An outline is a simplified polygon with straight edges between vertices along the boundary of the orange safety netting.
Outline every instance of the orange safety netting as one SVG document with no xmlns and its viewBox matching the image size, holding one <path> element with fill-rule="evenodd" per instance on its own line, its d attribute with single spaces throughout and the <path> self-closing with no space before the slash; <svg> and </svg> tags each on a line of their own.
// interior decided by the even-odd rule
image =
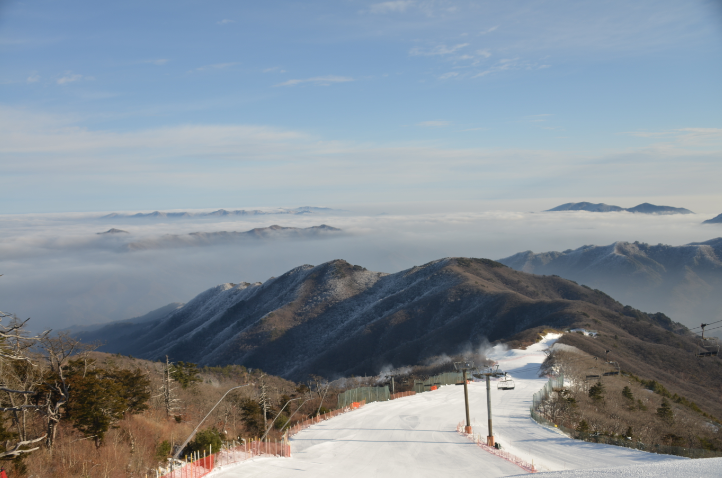
<svg viewBox="0 0 722 478">
<path fill-rule="evenodd" d="M 329 412 L 297 423 L 292 427 L 288 429 L 287 436 L 290 437 L 307 428 L 313 425 L 329 419 L 357 408 L 359 408 L 365 405 L 366 401 L 362 400 L 361 402 L 354 402 L 350 407 L 346 407 Z"/>
<path fill-rule="evenodd" d="M 182 465 L 176 466 L 174 470 L 161 476 L 161 478 L 200 478 L 206 475 L 217 467 L 242 462 L 257 456 L 273 456 L 290 457 L 290 445 L 284 440 L 280 442 L 267 440 L 265 441 L 253 441 L 247 442 L 241 445 L 230 447 L 224 447 L 220 452 L 195 459 L 188 459 Z"/>
<path fill-rule="evenodd" d="M 408 391 L 406 392 L 401 392 L 395 393 L 390 395 L 389 399 L 392 400 L 408 396 L 412 396 L 416 394 L 416 392 L 414 391 Z"/>
<path fill-rule="evenodd" d="M 510 453 L 488 445 L 481 440 L 481 435 L 476 436 L 465 433 L 465 427 L 463 422 L 459 422 L 457 426 L 457 431 L 466 436 L 477 444 L 477 446 L 490 453 L 506 460 L 518 466 L 529 473 L 536 473 L 537 471 L 533 464 L 531 464 L 524 460 Z"/>
<path fill-rule="evenodd" d="M 286 457 L 291 457 L 291 448 L 286 439 L 311 426 L 365 405 L 365 400 L 358 402 L 354 402 L 354 406 L 336 410 L 299 422 L 287 430 L 286 438 L 279 442 L 267 440 L 263 441 L 252 441 L 233 447 L 224 447 L 220 452 L 197 458 L 187 459 L 185 463 L 176 466 L 174 470 L 159 477 L 160 478 L 200 478 L 205 476 L 217 467 L 242 462 L 260 455 Z"/>
</svg>

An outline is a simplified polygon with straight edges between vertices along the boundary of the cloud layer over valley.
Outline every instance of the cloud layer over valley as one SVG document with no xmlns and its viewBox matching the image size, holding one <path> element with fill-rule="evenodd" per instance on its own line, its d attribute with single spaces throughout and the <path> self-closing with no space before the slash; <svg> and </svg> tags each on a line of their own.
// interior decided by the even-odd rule
<svg viewBox="0 0 722 478">
<path fill-rule="evenodd" d="M 336 213 L 305 215 L 192 218 L 186 220 L 116 221 L 98 219 L 100 213 L 1 216 L 0 263 L 0 301 L 3 310 L 31 320 L 33 329 L 97 323 L 134 317 L 171 302 L 186 302 L 202 291 L 220 283 L 263 282 L 302 264 L 316 264 L 340 258 L 375 271 L 391 273 L 436 259 L 452 256 L 503 258 L 522 251 L 560 251 L 588 244 L 607 245 L 619 240 L 678 245 L 722 237 L 722 228 L 716 225 L 701 225 L 704 215 L 653 216 L 625 213 L 598 214 L 585 212 L 534 213 L 527 212 L 489 211 L 477 212 L 394 213 L 381 215 Z M 247 241 L 178 248 L 127 251 L 126 244 L 156 240 L 165 235 L 186 235 L 194 232 L 245 231 L 273 224 L 289 227 L 305 228 L 325 224 L 342 230 L 343 234 L 318 237 Z M 98 234 L 112 227 L 123 230 L 128 234 Z"/>
</svg>

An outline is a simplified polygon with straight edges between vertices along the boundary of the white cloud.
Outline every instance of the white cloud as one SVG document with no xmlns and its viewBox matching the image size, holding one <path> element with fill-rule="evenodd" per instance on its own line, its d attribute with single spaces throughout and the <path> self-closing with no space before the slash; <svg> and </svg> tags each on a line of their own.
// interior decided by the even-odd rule
<svg viewBox="0 0 722 478">
<path fill-rule="evenodd" d="M 262 69 L 263 73 L 277 72 L 280 73 L 286 73 L 286 70 L 281 69 L 281 67 L 273 67 L 271 68 L 267 68 L 263 70 Z"/>
<path fill-rule="evenodd" d="M 485 35 L 490 33 L 498 29 L 498 26 L 494 26 L 492 27 L 491 27 L 486 30 L 479 32 L 480 35 Z"/>
<path fill-rule="evenodd" d="M 625 134 L 637 137 L 646 138 L 656 138 L 665 139 L 681 145 L 690 146 L 702 146 L 706 144 L 722 142 L 722 128 L 681 128 L 676 130 L 656 132 L 647 132 L 643 131 L 631 132 L 626 132 Z"/>
<path fill-rule="evenodd" d="M 73 74 L 69 72 L 66 72 L 66 74 L 57 80 L 57 84 L 62 85 L 78 81 L 84 78 L 83 75 L 77 74 Z"/>
<path fill-rule="evenodd" d="M 460 74 L 457 72 L 448 72 L 442 75 L 438 78 L 443 80 L 445 79 L 449 79 L 457 76 Z"/>
<path fill-rule="evenodd" d="M 228 24 L 235 23 L 235 21 L 230 19 L 224 19 L 222 20 L 217 22 L 217 24 L 222 25 Z"/>
<path fill-rule="evenodd" d="M 442 127 L 450 125 L 450 121 L 442 121 L 436 120 L 438 121 L 427 121 L 416 124 L 419 126 L 426 127 Z"/>
<path fill-rule="evenodd" d="M 534 115 L 528 115 L 523 118 L 525 121 L 530 122 L 543 122 L 548 121 L 549 117 L 554 116 L 551 114 L 538 114 Z"/>
<path fill-rule="evenodd" d="M 485 58 L 489 58 L 491 56 L 491 52 L 487 49 L 481 49 L 483 50 L 478 50 L 476 51 L 477 55 L 481 56 Z"/>
<path fill-rule="evenodd" d="M 416 47 L 410 50 L 409 54 L 413 56 L 429 56 L 448 55 L 468 46 L 468 43 L 462 43 L 450 47 L 445 45 L 439 45 L 435 47 L 428 50 L 424 50 L 420 48 Z"/>
<path fill-rule="evenodd" d="M 38 74 L 34 73 L 30 75 L 26 80 L 27 83 L 34 83 L 39 81 L 40 80 L 40 76 Z"/>
<path fill-rule="evenodd" d="M 313 84 L 317 86 L 328 86 L 334 83 L 342 83 L 355 81 L 354 79 L 349 77 L 337 76 L 330 75 L 328 76 L 316 77 L 305 79 L 292 79 L 279 84 L 273 86 L 279 87 L 286 86 L 295 86 L 301 84 L 308 83 Z"/>
<path fill-rule="evenodd" d="M 472 78 L 482 77 L 492 73 L 497 73 L 505 71 L 518 70 L 538 70 L 552 67 L 549 65 L 539 65 L 539 64 L 523 60 L 517 57 L 518 58 L 507 58 L 499 60 L 498 62 L 489 68 L 476 74 Z"/>
<path fill-rule="evenodd" d="M 226 63 L 220 63 L 216 64 L 206 65 L 199 67 L 192 71 L 199 71 L 217 70 L 226 69 L 239 64 L 241 64 L 237 62 L 230 62 Z"/>
<path fill-rule="evenodd" d="M 375 4 L 371 5 L 369 11 L 375 14 L 382 14 L 398 12 L 404 12 L 406 9 L 414 4 L 414 1 L 410 0 L 396 0 L 394 1 L 389 1 Z"/>
</svg>

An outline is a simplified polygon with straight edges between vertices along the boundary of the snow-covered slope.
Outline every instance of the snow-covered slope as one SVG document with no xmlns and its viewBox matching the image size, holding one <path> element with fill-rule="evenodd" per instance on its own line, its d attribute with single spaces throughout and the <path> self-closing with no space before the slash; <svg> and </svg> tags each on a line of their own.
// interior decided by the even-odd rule
<svg viewBox="0 0 722 478">
<path fill-rule="evenodd" d="M 387 402 L 377 402 L 304 430 L 291 439 L 292 458 L 264 458 L 227 467 L 212 474 L 212 478 L 311 476 L 321 478 L 335 478 L 339 476 L 388 477 L 410 476 L 427 477 L 450 476 L 475 476 L 494 477 L 524 474 L 521 468 L 481 449 L 455 430 L 456 424 L 464 418 L 463 387 L 445 386 L 438 390 Z M 572 440 L 556 431 L 539 425 L 528 416 L 533 393 L 542 387 L 546 380 L 537 377 L 540 365 L 545 356 L 542 350 L 552 344 L 558 336 L 548 334 L 545 340 L 525 350 L 497 350 L 492 353 L 504 368 L 512 373 L 516 382 L 516 389 L 502 392 L 492 388 L 492 407 L 495 435 L 505 449 L 535 465 L 541 471 L 572 470 L 576 473 L 588 469 L 651 464 L 696 463 L 688 459 Z M 470 384 L 470 409 L 475 433 L 487 434 L 486 389 L 483 381 Z"/>
<path fill-rule="evenodd" d="M 584 478 L 606 478 L 617 477 L 640 478 L 658 478 L 662 477 L 681 478 L 687 478 L 718 477 L 722 476 L 722 458 L 709 458 L 684 461 L 674 461 L 644 465 L 624 466 L 608 468 L 600 468 L 584 470 L 572 470 L 553 472 L 546 472 L 535 475 L 541 478 L 565 478 L 569 477 Z"/>
</svg>

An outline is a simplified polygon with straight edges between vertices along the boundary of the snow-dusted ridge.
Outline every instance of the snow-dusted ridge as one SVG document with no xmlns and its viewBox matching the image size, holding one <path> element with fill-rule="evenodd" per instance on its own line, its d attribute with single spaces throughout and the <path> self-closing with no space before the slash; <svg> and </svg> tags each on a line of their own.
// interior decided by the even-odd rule
<svg viewBox="0 0 722 478">
<path fill-rule="evenodd" d="M 445 258 L 393 274 L 374 272 L 338 259 L 317 266 L 303 265 L 262 284 L 224 284 L 211 288 L 160 320 L 128 328 L 125 336 L 116 327 L 111 337 L 95 336 L 90 339 L 108 342 L 103 350 L 152 359 L 170 358 L 208 365 L 237 363 L 291 378 L 301 378 L 312 372 L 329 376 L 374 373 L 387 364 L 404 365 L 419 363 L 429 356 L 458 352 L 460 348 L 472 347 L 488 338 L 494 340 L 536 325 L 562 320 L 573 315 L 573 305 L 556 291 L 546 297 L 530 294 L 534 287 L 521 286 L 520 279 L 546 280 L 533 277 L 519 277 L 518 273 L 492 261 Z M 582 291 L 592 300 L 599 300 L 593 293 Z"/>
<path fill-rule="evenodd" d="M 722 296 L 716 292 L 722 288 L 722 237 L 710 240 L 677 246 L 661 244 L 653 245 L 644 243 L 619 241 L 609 245 L 598 246 L 588 245 L 571 250 L 536 253 L 529 251 L 521 252 L 498 261 L 517 270 L 535 274 L 556 275 L 599 289 L 621 301 L 643 310 L 662 311 L 671 316 L 682 317 L 717 317 L 722 309 Z"/>
</svg>

